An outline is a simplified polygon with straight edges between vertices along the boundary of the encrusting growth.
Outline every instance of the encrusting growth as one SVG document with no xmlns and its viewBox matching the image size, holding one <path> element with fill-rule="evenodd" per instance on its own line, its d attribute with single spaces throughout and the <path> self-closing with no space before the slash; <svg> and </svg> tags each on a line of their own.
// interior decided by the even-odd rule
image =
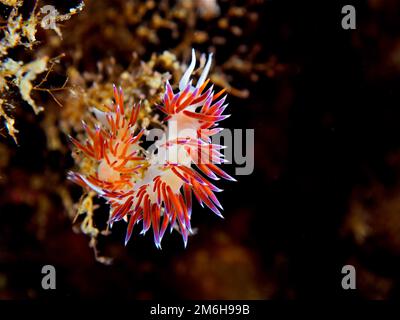
<svg viewBox="0 0 400 320">
<path fill-rule="evenodd" d="M 190 222 L 192 211 L 192 193 L 202 206 L 207 205 L 216 215 L 221 216 L 222 206 L 214 193 L 222 191 L 209 181 L 221 178 L 236 181 L 216 165 L 226 162 L 223 155 L 220 151 L 224 146 L 212 143 L 211 137 L 222 130 L 217 124 L 229 116 L 222 113 L 227 108 L 225 90 L 215 93 L 207 78 L 212 62 L 212 54 L 210 54 L 196 85 L 192 85 L 191 77 L 196 65 L 196 57 L 193 49 L 191 62 L 181 79 L 178 92 L 175 94 L 171 86 L 167 81 L 162 104 L 158 107 L 166 116 L 163 122 L 167 126 L 161 138 L 146 150 L 140 146 L 142 137 L 146 137 L 144 129 L 139 131 L 137 121 L 140 105 L 138 104 L 129 109 L 125 107 L 122 89 L 114 88 L 114 103 L 104 112 L 98 110 L 94 111 L 97 122 L 93 129 L 83 123 L 88 139 L 85 144 L 71 137 L 74 145 L 95 163 L 96 169 L 90 176 L 74 172 L 69 172 L 69 178 L 83 187 L 89 188 L 105 199 L 110 205 L 109 226 L 123 219 L 128 222 L 125 244 L 130 240 L 134 225 L 142 221 L 142 235 L 152 228 L 156 247 L 161 249 L 161 241 L 169 225 L 171 232 L 176 227 L 181 234 L 185 245 L 192 230 Z"/>
</svg>

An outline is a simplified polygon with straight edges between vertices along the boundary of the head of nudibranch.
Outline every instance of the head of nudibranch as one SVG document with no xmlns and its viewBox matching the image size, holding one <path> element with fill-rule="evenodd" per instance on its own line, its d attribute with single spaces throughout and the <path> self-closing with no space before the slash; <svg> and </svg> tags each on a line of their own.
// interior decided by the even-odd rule
<svg viewBox="0 0 400 320">
<path fill-rule="evenodd" d="M 227 118 L 223 113 L 226 108 L 224 90 L 215 93 L 207 78 L 212 62 L 212 54 L 210 54 L 200 76 L 194 86 L 191 78 L 196 65 L 196 55 L 192 49 L 192 60 L 181 78 L 177 92 L 167 81 L 163 100 L 159 108 L 166 116 L 163 120 L 167 128 L 164 137 L 155 144 L 157 152 L 148 152 L 139 146 L 145 130 L 139 130 L 137 123 L 139 104 L 130 108 L 125 108 L 122 90 L 114 87 L 114 103 L 103 112 L 95 111 L 97 123 L 93 129 L 84 124 L 88 139 L 85 144 L 71 138 L 76 147 L 97 164 L 94 174 L 86 175 L 76 172 L 69 173 L 69 178 L 83 187 L 91 189 L 110 204 L 109 225 L 122 219 L 127 222 L 125 244 L 129 241 L 135 224 L 142 222 L 142 235 L 152 228 L 156 247 L 161 249 L 161 241 L 168 226 L 179 231 L 186 247 L 189 233 L 191 235 L 192 194 L 202 207 L 207 206 L 217 215 L 221 217 L 222 206 L 214 193 L 223 191 L 209 181 L 223 178 L 232 181 L 236 180 L 217 166 L 226 162 L 223 155 L 220 151 L 224 146 L 212 143 L 211 137 L 223 129 L 218 127 L 219 122 Z"/>
</svg>

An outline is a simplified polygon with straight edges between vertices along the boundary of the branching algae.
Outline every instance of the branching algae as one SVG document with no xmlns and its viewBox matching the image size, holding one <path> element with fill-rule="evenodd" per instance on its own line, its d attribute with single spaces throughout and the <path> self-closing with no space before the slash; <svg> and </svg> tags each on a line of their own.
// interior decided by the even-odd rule
<svg viewBox="0 0 400 320">
<path fill-rule="evenodd" d="M 5 26 L 0 29 L 0 35 L 0 119 L 3 119 L 9 135 L 17 142 L 16 135 L 19 131 L 14 127 L 15 121 L 7 110 L 6 107 L 10 110 L 14 108 L 13 97 L 17 91 L 24 102 L 30 105 L 36 114 L 42 111 L 43 107 L 37 105 L 30 95 L 33 89 L 49 91 L 45 89 L 34 86 L 33 82 L 38 76 L 51 68 L 52 63 L 57 61 L 44 55 L 28 62 L 19 60 L 12 55 L 10 51 L 18 47 L 24 47 L 31 51 L 33 50 L 33 46 L 37 43 L 36 34 L 43 18 L 43 13 L 37 9 L 37 1 L 28 19 L 24 19 L 23 15 L 19 13 L 19 8 L 24 4 L 23 1 L 1 0 L 2 5 L 11 7 Z M 68 20 L 73 15 L 79 12 L 83 9 L 83 1 L 79 6 L 70 10 L 69 14 L 54 16 L 55 22 Z M 48 27 L 54 30 L 61 38 L 61 34 L 56 22 Z"/>
</svg>

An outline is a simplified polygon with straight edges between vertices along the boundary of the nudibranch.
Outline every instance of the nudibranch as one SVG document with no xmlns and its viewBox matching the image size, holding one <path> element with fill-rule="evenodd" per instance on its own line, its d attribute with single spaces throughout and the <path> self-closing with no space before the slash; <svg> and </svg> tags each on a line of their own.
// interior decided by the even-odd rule
<svg viewBox="0 0 400 320">
<path fill-rule="evenodd" d="M 125 108 L 123 92 L 114 86 L 114 103 L 103 112 L 96 109 L 94 113 L 97 120 L 93 128 L 83 124 L 88 139 L 84 144 L 71 137 L 71 141 L 84 156 L 92 159 L 96 167 L 93 174 L 87 175 L 71 171 L 68 176 L 71 180 L 85 188 L 89 188 L 105 199 L 110 206 L 109 224 L 122 220 L 127 222 L 125 246 L 131 237 L 134 225 L 142 221 L 142 235 L 152 228 L 156 247 L 161 249 L 161 241 L 169 225 L 171 231 L 175 228 L 182 234 L 185 248 L 191 229 L 192 193 L 202 207 L 207 206 L 217 215 L 221 217 L 222 206 L 214 193 L 222 191 L 209 181 L 222 178 L 233 181 L 237 181 L 221 169 L 217 165 L 227 162 L 221 152 L 224 146 L 212 143 L 212 137 L 223 129 L 218 127 L 218 123 L 230 115 L 222 115 L 227 106 L 225 90 L 214 93 L 213 85 L 209 86 L 208 74 L 212 63 L 212 54 L 209 55 L 195 86 L 191 78 L 196 65 L 196 55 L 192 49 L 192 58 L 179 83 L 179 89 L 175 92 L 167 80 L 162 102 L 157 108 L 167 115 L 163 120 L 166 128 L 162 137 L 146 150 L 140 144 L 146 136 L 146 129 L 139 130 L 137 122 L 140 105 L 135 105 L 130 108 Z"/>
</svg>

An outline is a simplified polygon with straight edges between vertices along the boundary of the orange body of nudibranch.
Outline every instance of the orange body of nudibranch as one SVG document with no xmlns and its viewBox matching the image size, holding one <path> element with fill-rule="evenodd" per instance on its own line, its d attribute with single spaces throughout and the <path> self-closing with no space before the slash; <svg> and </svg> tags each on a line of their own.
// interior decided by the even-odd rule
<svg viewBox="0 0 400 320">
<path fill-rule="evenodd" d="M 154 144 L 156 152 L 150 153 L 140 147 L 140 142 L 145 130 L 138 131 L 136 123 L 139 109 L 138 105 L 125 110 L 122 90 L 114 89 L 115 103 L 104 112 L 94 111 L 98 122 L 93 130 L 84 124 L 89 139 L 87 143 L 83 144 L 72 138 L 72 142 L 87 156 L 95 160 L 98 165 L 95 174 L 88 176 L 72 172 L 68 175 L 71 179 L 82 186 L 93 190 L 110 204 L 110 224 L 125 218 L 128 223 L 125 244 L 130 239 L 134 225 L 143 220 L 142 235 L 152 227 L 156 246 L 161 249 L 161 241 L 168 226 L 173 230 L 175 226 L 179 229 L 186 247 L 188 234 L 192 232 L 191 221 L 192 193 L 202 206 L 207 205 L 213 212 L 222 217 L 220 211 L 222 207 L 214 193 L 222 191 L 211 183 L 208 179 L 217 180 L 221 177 L 228 180 L 235 180 L 216 165 L 225 162 L 220 150 L 224 147 L 211 142 L 211 136 L 221 131 L 216 124 L 229 116 L 222 114 L 227 106 L 223 90 L 215 94 L 212 86 L 206 89 L 210 80 L 206 80 L 211 64 L 211 53 L 196 86 L 192 86 L 191 75 L 195 69 L 196 59 L 192 50 L 192 60 L 179 84 L 179 91 L 175 93 L 167 81 L 163 102 L 159 109 L 167 115 L 164 121 L 167 125 L 167 129 L 163 137 Z"/>
</svg>

